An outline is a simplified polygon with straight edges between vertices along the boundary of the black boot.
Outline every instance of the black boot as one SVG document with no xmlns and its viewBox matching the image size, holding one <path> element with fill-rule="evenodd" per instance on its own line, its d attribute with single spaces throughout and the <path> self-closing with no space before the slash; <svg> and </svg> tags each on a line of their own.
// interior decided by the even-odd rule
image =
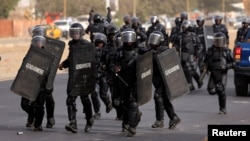
<svg viewBox="0 0 250 141">
<path fill-rule="evenodd" d="M 77 133 L 78 132 L 77 125 L 77 121 L 75 120 L 71 120 L 70 123 L 65 126 L 65 128 L 67 131 L 71 131 L 73 133 Z"/>
<path fill-rule="evenodd" d="M 85 128 L 85 132 L 90 132 L 92 128 L 92 126 L 94 123 L 94 119 L 92 118 L 88 120 L 87 121 Z"/>
<path fill-rule="evenodd" d="M 136 128 L 134 127 L 130 127 L 129 126 L 128 131 L 127 137 L 131 137 L 135 136 L 136 132 Z"/>
<path fill-rule="evenodd" d="M 55 119 L 54 118 L 51 118 L 47 119 L 46 129 L 47 128 L 52 128 L 55 124 Z"/>
<path fill-rule="evenodd" d="M 220 106 L 219 110 L 219 114 L 227 114 L 226 107 L 226 96 L 222 95 L 224 96 L 220 96 L 219 94 L 219 108 Z"/>
<path fill-rule="evenodd" d="M 71 131 L 73 133 L 77 133 L 78 132 L 77 125 L 76 115 L 76 111 L 75 107 L 71 106 L 68 106 L 68 116 L 70 123 L 65 126 L 65 128 L 67 131 Z"/>
<path fill-rule="evenodd" d="M 164 121 L 163 120 L 159 121 L 161 120 L 156 120 L 155 123 L 150 127 L 155 128 L 163 128 L 164 126 Z"/>
<path fill-rule="evenodd" d="M 33 127 L 34 125 L 34 116 L 32 114 L 28 114 L 27 123 L 26 122 L 26 127 Z"/>
<path fill-rule="evenodd" d="M 169 129 L 174 129 L 176 126 L 178 124 L 182 121 L 180 119 L 176 114 L 169 122 Z"/>
<path fill-rule="evenodd" d="M 152 126 L 150 127 L 155 128 L 163 128 L 164 126 L 163 122 L 164 118 L 164 105 L 162 97 L 163 96 L 157 93 L 155 93 L 154 96 L 155 104 L 156 120 Z"/>
</svg>

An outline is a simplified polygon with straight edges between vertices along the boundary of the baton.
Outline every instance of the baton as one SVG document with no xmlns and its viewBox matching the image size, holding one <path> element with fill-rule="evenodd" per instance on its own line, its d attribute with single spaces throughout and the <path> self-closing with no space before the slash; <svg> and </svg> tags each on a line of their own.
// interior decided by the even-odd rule
<svg viewBox="0 0 250 141">
<path fill-rule="evenodd" d="M 122 81 L 123 84 L 127 87 L 128 87 L 128 83 L 117 73 L 112 69 L 111 69 L 113 73 L 114 73 L 116 77 L 118 77 L 120 81 Z"/>
</svg>

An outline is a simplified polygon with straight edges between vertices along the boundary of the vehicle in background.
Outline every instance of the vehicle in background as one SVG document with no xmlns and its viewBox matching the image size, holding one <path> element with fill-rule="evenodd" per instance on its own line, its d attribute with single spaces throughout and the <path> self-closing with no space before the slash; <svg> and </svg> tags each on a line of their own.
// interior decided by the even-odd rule
<svg viewBox="0 0 250 141">
<path fill-rule="evenodd" d="M 72 21 L 68 20 L 56 20 L 52 23 L 59 28 L 60 30 L 61 28 L 62 33 L 62 37 L 63 37 L 67 39 L 69 38 L 69 29 L 72 23 Z"/>
<path fill-rule="evenodd" d="M 82 15 L 77 17 L 76 18 L 77 22 L 78 22 L 82 25 L 85 30 L 86 30 L 89 24 L 88 17 L 89 19 L 89 15 Z"/>
<path fill-rule="evenodd" d="M 235 47 L 233 52 L 236 65 L 235 64 L 234 71 L 234 79 L 235 91 L 237 96 L 247 96 L 248 94 L 248 86 L 250 82 L 250 43 L 248 42 L 239 42 Z"/>
<path fill-rule="evenodd" d="M 46 36 L 54 39 L 60 39 L 62 36 L 62 30 L 55 25 L 53 24 L 43 24 L 42 27 L 43 25 L 46 29 Z M 30 36 L 32 36 L 32 31 L 33 27 L 30 27 L 28 30 Z"/>
<path fill-rule="evenodd" d="M 47 31 L 46 32 L 46 36 L 54 39 L 60 39 L 62 36 L 62 30 L 56 26 L 52 24 L 50 25 L 46 25 Z"/>
</svg>

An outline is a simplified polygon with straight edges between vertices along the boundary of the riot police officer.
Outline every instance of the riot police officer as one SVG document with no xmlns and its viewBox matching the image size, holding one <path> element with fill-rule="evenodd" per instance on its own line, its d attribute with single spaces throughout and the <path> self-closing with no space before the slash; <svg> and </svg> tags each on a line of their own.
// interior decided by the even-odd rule
<svg viewBox="0 0 250 141">
<path fill-rule="evenodd" d="M 154 124 L 153 123 L 152 128 L 163 128 L 164 126 L 164 111 L 165 109 L 170 120 L 169 123 L 169 129 L 174 129 L 179 122 L 180 124 L 180 119 L 175 112 L 174 107 L 171 102 L 166 91 L 166 88 L 163 81 L 163 78 L 160 72 L 159 67 L 156 61 L 156 56 L 165 51 L 169 49 L 169 47 L 168 47 L 163 44 L 164 42 L 164 37 L 161 32 L 157 31 L 155 31 L 151 33 L 148 40 L 148 44 L 150 48 L 153 52 L 153 84 L 155 88 L 154 93 L 155 108 L 156 116 L 156 120 Z"/>
<path fill-rule="evenodd" d="M 100 94 L 99 95 L 101 99 L 104 103 L 106 107 L 106 113 L 108 113 L 113 109 L 110 96 L 108 94 L 109 84 L 108 86 L 107 79 L 107 65 L 106 58 L 108 53 L 107 42 L 107 38 L 105 34 L 101 33 L 96 33 L 96 34 L 94 37 L 94 43 L 96 48 L 96 52 L 95 56 L 96 60 L 97 74 L 96 73 L 97 79 L 97 85 L 96 92 Z"/>
<path fill-rule="evenodd" d="M 45 86 L 44 91 L 46 97 L 46 101 L 45 103 L 46 109 L 47 121 L 46 128 L 52 128 L 55 124 L 54 114 L 55 104 L 54 99 L 52 94 L 53 90 L 53 84 L 51 87 L 51 84 L 46 84 L 46 88 Z M 38 25 L 32 28 L 32 34 L 33 38 L 35 36 L 37 37 L 33 39 L 33 42 L 35 42 L 34 39 L 39 39 L 35 41 L 37 42 L 44 43 L 45 45 L 46 41 L 42 42 L 44 36 L 45 40 L 50 40 L 50 38 L 48 37 L 46 37 L 46 28 L 42 25 Z M 21 101 L 21 105 L 24 110 L 25 108 L 25 111 L 30 111 L 27 113 L 31 113 L 32 114 L 28 114 L 28 118 L 27 122 L 26 127 L 32 127 L 32 125 L 34 121 L 34 116 L 31 111 L 33 110 L 32 107 L 33 104 L 28 99 L 22 98 Z M 43 37 L 40 37 L 41 36 Z M 40 40 L 42 41 L 39 41 Z"/>
<path fill-rule="evenodd" d="M 208 81 L 207 90 L 210 95 L 218 94 L 219 108 L 219 114 L 225 114 L 227 113 L 226 108 L 226 96 L 225 89 L 227 81 L 227 74 L 228 70 L 233 68 L 235 64 L 234 59 L 233 57 L 230 49 L 225 46 L 227 46 L 226 41 L 227 43 L 227 39 L 224 33 L 219 32 L 214 34 L 214 44 L 210 47 L 208 48 L 204 62 L 204 64 L 203 69 L 211 73 Z"/>
<path fill-rule="evenodd" d="M 129 28 L 131 28 L 131 16 L 128 14 L 124 16 L 123 19 L 124 25 L 122 25 L 122 27 L 120 29 L 121 33 L 124 29 Z"/>
<path fill-rule="evenodd" d="M 183 67 L 184 73 L 189 84 L 190 90 L 194 90 L 195 88 L 192 81 L 192 78 L 194 78 L 198 85 L 198 88 L 201 88 L 203 84 L 203 82 L 199 81 L 199 75 L 197 71 L 197 63 L 198 53 L 201 48 L 201 45 L 199 39 L 195 33 L 190 31 L 193 29 L 191 21 L 187 20 L 186 20 L 182 22 L 181 28 L 182 32 L 180 32 L 174 43 L 176 44 L 176 48 L 179 53 L 182 67 Z"/>
<path fill-rule="evenodd" d="M 137 73 L 136 68 L 137 53 L 135 49 L 136 48 L 136 34 L 134 30 L 130 28 L 125 29 L 121 34 L 121 38 L 123 45 L 117 49 L 115 56 L 110 65 L 110 67 L 115 74 L 120 77 L 115 78 L 120 80 L 115 80 L 116 83 L 117 81 L 117 88 L 121 96 L 122 105 L 123 109 L 123 119 L 122 126 L 123 130 L 127 130 L 128 132 L 128 136 L 134 136 L 136 133 L 136 128 L 140 120 L 140 118 L 142 114 L 139 110 L 139 106 L 137 102 L 136 76 Z"/>
<path fill-rule="evenodd" d="M 196 19 L 197 27 L 194 28 L 195 33 L 196 33 L 200 40 L 202 47 L 200 51 L 198 53 L 198 64 L 200 72 L 201 70 L 201 66 L 205 56 L 206 52 L 206 46 L 204 32 L 204 24 L 205 22 L 204 17 L 201 16 Z"/>
<path fill-rule="evenodd" d="M 249 20 L 247 19 L 243 19 L 242 23 L 242 27 L 240 27 L 237 31 L 236 38 L 234 44 L 235 42 L 235 46 L 238 42 L 243 42 L 245 38 L 247 35 L 249 28 L 248 29 L 249 25 Z"/>
<path fill-rule="evenodd" d="M 181 18 L 180 17 L 176 17 L 175 20 L 175 25 L 171 30 L 169 39 L 170 43 L 174 44 L 173 43 L 176 37 L 180 31 L 181 22 Z"/>
<path fill-rule="evenodd" d="M 181 23 L 180 24 L 184 23 L 183 22 L 183 21 L 188 20 L 188 13 L 185 11 L 181 12 L 180 15 Z"/>
<path fill-rule="evenodd" d="M 133 28 L 136 33 L 137 37 L 137 42 L 138 46 L 144 47 L 145 45 L 145 43 L 147 39 L 146 31 L 145 30 L 141 25 L 138 17 L 132 17 L 131 22 L 131 27 Z"/>
<path fill-rule="evenodd" d="M 217 14 L 214 18 L 213 30 L 214 34 L 220 32 L 224 33 L 224 34 L 226 38 L 226 44 L 228 48 L 229 45 L 229 39 L 228 30 L 225 24 L 222 24 L 222 21 L 223 17 L 218 15 Z"/>
<path fill-rule="evenodd" d="M 79 23 L 75 23 L 71 25 L 70 30 L 70 35 L 72 39 L 73 40 L 70 40 L 68 44 L 69 46 L 69 55 L 67 59 L 62 62 L 59 66 L 59 70 L 63 70 L 63 68 L 69 68 L 69 72 L 70 74 L 72 68 L 73 67 L 69 66 L 74 64 L 69 63 L 76 60 L 70 60 L 73 52 L 70 52 L 78 45 L 84 45 L 82 46 L 89 44 L 89 43 L 87 40 L 83 39 L 84 31 L 84 30 L 81 24 Z M 70 84 L 72 78 L 70 76 L 72 75 L 69 75 L 67 91 L 67 97 L 66 102 L 68 113 L 68 118 L 70 122 L 70 123 L 65 126 L 65 129 L 73 133 L 77 133 L 78 132 L 76 116 L 77 109 L 76 108 L 76 100 L 77 96 L 75 96 L 71 95 L 72 89 L 69 85 L 69 82 Z M 90 132 L 92 128 L 94 121 L 93 117 L 92 112 L 91 102 L 89 98 L 89 94 L 84 94 L 86 95 L 80 95 L 80 97 L 83 107 L 86 118 L 86 121 L 85 132 Z M 81 93 L 84 93 L 84 91 L 81 91 Z"/>
<path fill-rule="evenodd" d="M 35 101 L 33 102 L 23 97 L 22 96 L 21 102 L 21 106 L 24 111 L 28 114 L 28 121 L 26 125 L 26 127 L 32 127 L 33 121 L 34 123 L 34 131 L 43 131 L 42 124 L 44 116 L 44 108 L 46 97 L 46 86 L 47 78 L 49 74 L 46 74 L 46 79 L 42 82 L 41 87 L 39 91 L 38 95 Z M 38 35 L 36 35 L 32 37 L 31 43 L 32 45 L 40 48 L 43 49 L 46 43 L 46 41 L 45 37 Z"/>
<path fill-rule="evenodd" d="M 117 83 L 116 83 L 114 78 L 115 76 L 111 69 L 108 67 L 107 68 L 107 80 L 110 90 L 112 102 L 112 106 L 115 108 L 116 112 L 116 120 L 122 120 L 123 112 L 123 110 L 121 106 L 121 98 L 119 92 L 117 88 Z M 111 63 L 113 58 L 114 60 L 114 57 L 116 50 L 118 47 L 118 45 L 115 36 L 120 33 L 119 29 L 117 29 L 117 27 L 113 25 L 107 29 L 107 47 L 108 53 L 106 59 L 106 66 L 111 66 L 110 65 L 110 61 Z"/>
<path fill-rule="evenodd" d="M 149 37 L 149 36 L 152 32 L 157 30 L 158 31 L 162 32 L 162 33 L 164 36 L 164 42 L 167 47 L 169 45 L 169 41 L 168 37 L 169 39 L 167 32 L 166 34 L 166 29 L 164 25 L 161 24 L 157 16 L 151 16 L 150 19 L 151 25 L 146 32 L 147 37 Z"/>
<path fill-rule="evenodd" d="M 88 28 L 87 26 L 86 33 L 89 34 L 90 34 L 90 39 L 92 44 L 93 42 L 93 41 L 95 33 L 99 33 L 98 32 L 102 33 L 106 35 L 106 30 L 109 25 L 110 24 L 112 19 L 111 18 L 111 8 L 109 7 L 107 8 L 108 12 L 106 20 L 103 20 L 102 16 L 99 14 L 98 13 L 93 15 L 93 23 L 90 22 Z"/>
</svg>

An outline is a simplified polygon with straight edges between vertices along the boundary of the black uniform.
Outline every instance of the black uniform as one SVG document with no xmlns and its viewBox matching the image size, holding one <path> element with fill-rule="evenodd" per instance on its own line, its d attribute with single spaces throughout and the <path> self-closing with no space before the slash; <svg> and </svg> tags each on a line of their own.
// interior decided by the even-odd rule
<svg viewBox="0 0 250 141">
<path fill-rule="evenodd" d="M 205 56 L 206 52 L 206 45 L 205 41 L 204 28 L 204 22 L 205 22 L 203 17 L 198 17 L 196 21 L 198 26 L 194 28 L 195 33 L 196 33 L 200 40 L 200 42 L 202 46 L 201 45 L 201 49 L 198 53 L 198 63 L 199 69 L 201 72 L 201 66 Z"/>
<path fill-rule="evenodd" d="M 33 102 L 23 97 L 21 99 L 21 107 L 28 115 L 28 117 L 26 127 L 32 127 L 33 122 L 34 124 L 34 131 L 41 131 L 43 130 L 42 125 L 43 120 L 45 111 L 44 112 L 44 107 L 47 95 L 47 91 L 46 86 L 49 74 L 48 72 L 45 76 L 45 78 L 41 85 L 41 87 L 38 95 L 35 101 Z M 34 35 L 32 39 L 32 44 L 42 49 L 44 49 L 44 46 L 46 42 L 46 38 L 40 35 Z M 52 123 L 48 123 L 51 124 L 51 128 L 53 126 Z M 50 68 L 47 69 L 50 70 Z M 25 58 L 24 59 L 25 61 Z"/>
<path fill-rule="evenodd" d="M 184 21 L 182 24 L 182 33 L 181 31 L 175 41 L 176 47 L 180 55 L 181 63 L 182 66 L 188 83 L 189 83 L 190 89 L 190 90 L 194 90 L 195 88 L 193 85 L 192 78 L 194 78 L 198 85 L 198 88 L 201 88 L 203 84 L 203 82 L 200 82 L 199 79 L 199 75 L 197 71 L 197 63 L 198 53 L 201 48 L 201 45 L 199 39 L 195 33 L 194 32 L 190 32 L 191 24 L 191 22 L 189 21 Z"/>
<path fill-rule="evenodd" d="M 72 39 L 73 40 L 70 40 L 68 44 L 69 46 L 69 55 L 67 59 L 62 62 L 59 66 L 60 71 L 61 70 L 64 68 L 69 68 L 69 72 L 71 72 L 70 68 L 71 69 L 72 68 L 70 62 L 75 60 L 70 60 L 72 53 L 73 47 L 77 47 L 77 45 L 84 45 L 89 43 L 89 42 L 81 37 L 84 35 L 84 31 L 82 25 L 78 23 L 75 23 L 71 25 L 70 31 L 70 35 Z M 76 104 L 76 100 L 77 96 L 73 96 L 69 94 L 73 91 L 72 90 L 71 87 L 68 84 L 67 90 L 67 97 L 66 102 L 68 113 L 68 118 L 70 122 L 70 123 L 65 126 L 65 128 L 67 131 L 71 131 L 73 133 L 77 133 L 77 128 L 76 111 L 77 113 Z M 87 132 L 91 131 L 93 123 L 94 123 L 92 112 L 92 107 L 90 99 L 88 94 L 84 94 L 86 95 L 80 95 L 80 97 L 82 104 L 84 108 L 83 109 L 86 117 L 85 117 L 87 122 L 85 128 L 85 132 Z M 68 83 L 69 84 L 70 83 L 72 78 L 70 77 L 69 76 Z"/>
<path fill-rule="evenodd" d="M 148 29 L 146 32 L 147 37 L 149 37 L 150 34 L 154 31 L 158 31 L 162 32 L 162 33 L 164 37 L 164 43 L 167 47 L 169 44 L 169 38 L 167 32 L 166 34 L 166 29 L 164 25 L 163 25 L 159 22 L 158 17 L 154 16 L 152 16 L 150 20 L 151 20 L 151 24 L 152 24 Z"/>
<path fill-rule="evenodd" d="M 174 46 L 174 44 L 173 44 L 177 36 L 180 31 L 181 22 L 181 18 L 180 17 L 176 17 L 175 21 L 175 25 L 171 30 L 169 38 L 170 43 L 172 43 L 173 48 Z"/>
<path fill-rule="evenodd" d="M 154 92 L 155 109 L 156 115 L 156 120 L 154 124 L 153 123 L 152 128 L 163 128 L 164 126 L 164 110 L 166 110 L 167 114 L 170 119 L 169 125 L 169 129 L 174 129 L 176 125 L 180 122 L 180 120 L 176 113 L 175 114 L 174 108 L 169 98 L 167 93 L 166 88 L 163 81 L 163 76 L 162 76 L 157 62 L 156 59 L 159 54 L 169 49 L 169 47 L 165 46 L 161 46 L 164 42 L 164 38 L 161 32 L 157 31 L 154 31 L 149 37 L 148 44 L 153 53 L 153 84 L 155 89 Z"/>
<path fill-rule="evenodd" d="M 242 27 L 240 27 L 237 31 L 235 42 L 235 46 L 238 42 L 243 42 L 245 39 L 249 30 L 248 25 L 249 27 L 249 21 L 248 23 L 247 19 L 246 19 L 242 21 Z"/>
<path fill-rule="evenodd" d="M 97 83 L 96 92 L 100 94 L 99 95 L 101 99 L 104 103 L 106 107 L 106 113 L 108 113 L 113 109 L 110 96 L 108 94 L 109 86 L 107 82 L 107 64 L 106 59 L 109 51 L 107 45 L 106 47 L 107 41 L 107 36 L 101 33 L 97 33 L 94 38 L 94 41 L 96 49 L 95 60 L 96 58 L 97 75 L 96 73 L 97 79 Z"/>
<path fill-rule="evenodd" d="M 139 17 L 134 17 L 131 19 L 131 23 L 132 27 L 134 30 L 137 36 L 137 46 L 140 47 L 144 47 L 147 39 L 147 37 L 146 33 L 145 28 L 142 27 L 138 18 Z"/>
<path fill-rule="evenodd" d="M 42 95 L 45 95 L 46 112 L 47 116 L 47 121 L 46 128 L 52 128 L 54 125 L 55 124 L 54 113 L 55 104 L 54 99 L 52 94 L 53 90 L 53 84 L 49 84 L 46 82 L 48 78 L 47 78 L 43 85 L 43 86 L 40 93 L 42 93 Z M 22 98 L 21 101 L 21 106 L 23 110 L 31 114 L 28 114 L 28 118 L 27 122 L 26 127 L 31 127 L 34 121 L 35 116 L 33 112 L 34 112 L 33 106 L 34 108 L 35 104 L 25 98 Z M 33 44 L 37 44 L 37 42 L 44 42 L 41 40 L 45 39 L 44 43 L 46 44 L 46 41 L 51 39 L 47 38 L 49 37 L 45 37 L 46 33 L 46 31 L 45 27 L 41 25 L 36 25 L 32 30 L 32 35 L 34 38 L 35 35 L 37 39 L 33 38 L 34 40 L 32 40 Z M 41 100 L 40 104 L 43 104 L 43 100 Z M 40 115 L 43 116 L 43 114 Z M 37 128 L 38 130 L 40 129 L 38 128 Z M 44 98 L 43 96 L 42 99 Z M 40 95 L 39 97 L 41 97 Z M 40 37 L 41 36 L 43 37 Z"/>
<path fill-rule="evenodd" d="M 133 29 L 127 29 L 122 32 L 121 36 L 123 44 L 122 46 L 118 48 L 113 60 L 112 61 L 110 66 L 111 68 L 121 79 L 115 81 L 117 84 L 117 89 L 119 92 L 121 96 L 121 103 L 123 108 L 123 119 L 122 126 L 124 130 L 128 130 L 128 136 L 132 136 L 136 134 L 136 128 L 140 120 L 141 114 L 139 110 L 139 106 L 137 102 L 137 91 L 136 82 L 137 84 L 136 76 L 137 72 L 136 67 L 137 53 L 135 49 L 136 48 L 136 34 Z"/>
<path fill-rule="evenodd" d="M 220 16 L 215 16 L 214 19 L 213 30 L 214 34 L 217 33 L 221 32 L 225 35 L 226 39 L 226 44 L 228 48 L 229 43 L 229 39 L 228 30 L 226 26 L 227 25 L 222 24 L 222 19 L 224 19 Z"/>
<path fill-rule="evenodd" d="M 108 26 L 107 24 L 110 24 L 112 19 L 111 16 L 111 10 L 112 9 L 108 8 L 107 18 L 105 20 L 103 19 L 102 18 L 100 14 L 95 14 L 93 17 L 93 23 L 91 22 L 89 22 L 89 26 L 87 27 L 86 32 L 88 35 L 90 32 L 90 39 L 93 44 L 94 35 L 99 32 L 100 33 L 102 33 L 106 35 L 106 31 Z M 92 12 L 91 14 L 93 14 Z"/>
<path fill-rule="evenodd" d="M 121 97 L 119 92 L 117 88 L 117 81 L 120 81 L 114 78 L 116 77 L 112 70 L 108 67 L 107 68 L 107 81 L 110 88 L 112 102 L 112 106 L 115 108 L 116 112 L 116 120 L 122 120 L 123 118 L 123 110 L 121 102 Z M 112 26 L 108 28 L 107 33 L 107 49 L 106 49 L 108 53 L 106 57 L 106 66 L 110 66 L 110 64 L 113 60 L 115 55 L 116 50 L 118 47 L 116 43 L 115 36 L 119 33 L 118 29 L 114 26 Z"/>
<path fill-rule="evenodd" d="M 226 39 L 225 35 L 222 34 L 224 33 L 217 33 L 214 38 L 215 42 L 213 46 L 209 48 L 208 48 L 204 62 L 204 69 L 211 73 L 208 82 L 207 91 L 208 89 L 209 94 L 213 95 L 216 94 L 218 95 L 219 105 L 219 113 L 222 114 L 226 114 L 226 96 L 225 89 L 227 81 L 227 75 L 228 69 L 230 69 L 234 67 L 234 60 L 230 49 L 226 47 Z M 218 43 L 221 42 L 223 43 Z"/>
</svg>

